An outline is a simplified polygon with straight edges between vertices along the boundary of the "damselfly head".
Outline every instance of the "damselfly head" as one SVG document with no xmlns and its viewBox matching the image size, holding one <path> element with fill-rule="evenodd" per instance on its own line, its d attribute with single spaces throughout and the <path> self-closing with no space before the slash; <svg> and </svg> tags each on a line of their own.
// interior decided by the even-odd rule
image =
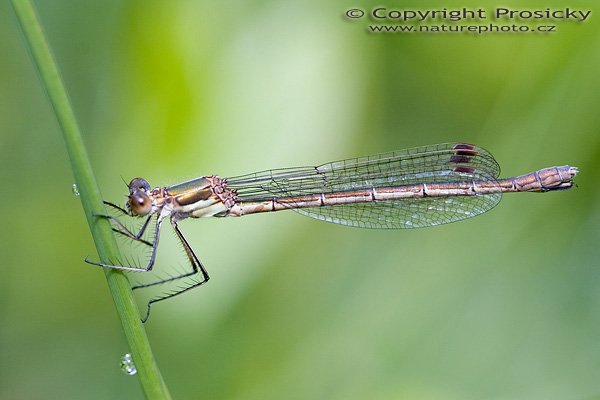
<svg viewBox="0 0 600 400">
<path fill-rule="evenodd" d="M 135 178 L 128 184 L 130 195 L 128 196 L 127 207 L 134 216 L 143 216 L 148 214 L 152 209 L 152 202 L 148 194 L 150 191 L 150 186 L 148 182 L 142 178 Z"/>
</svg>

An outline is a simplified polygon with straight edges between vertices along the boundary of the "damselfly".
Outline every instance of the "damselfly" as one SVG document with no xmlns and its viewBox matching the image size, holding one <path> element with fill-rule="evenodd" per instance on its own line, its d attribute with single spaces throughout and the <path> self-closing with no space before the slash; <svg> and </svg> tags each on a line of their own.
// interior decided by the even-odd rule
<svg viewBox="0 0 600 400">
<path fill-rule="evenodd" d="M 105 204 L 128 216 L 146 218 L 140 230 L 136 234 L 124 226 L 117 218 L 110 215 L 97 215 L 111 221 L 116 232 L 151 248 L 149 262 L 143 267 L 128 265 L 113 265 L 85 260 L 91 264 L 128 271 L 149 271 L 153 268 L 163 221 L 168 219 L 186 253 L 190 266 L 189 271 L 176 276 L 137 286 L 133 289 L 158 285 L 201 274 L 200 278 L 172 292 L 150 300 L 144 321 L 148 318 L 152 304 L 175 296 L 206 283 L 210 276 L 178 227 L 178 222 L 187 218 L 216 217 L 237 217 L 251 214 L 291 209 L 307 216 L 339 224 L 369 228 L 415 228 L 439 225 L 473 217 L 492 209 L 500 200 L 503 192 L 542 192 L 567 189 L 573 186 L 573 177 L 578 173 L 577 168 L 569 166 L 550 167 L 519 176 L 499 179 L 500 167 L 491 154 L 482 148 L 467 143 L 452 143 L 413 148 L 383 154 L 328 163 L 320 166 L 278 169 L 229 178 L 205 176 L 175 185 L 152 188 L 145 179 L 135 178 L 128 184 L 129 194 L 125 209 L 108 201 Z M 148 241 L 141 238 L 153 219 L 155 226 L 154 240 Z"/>
</svg>

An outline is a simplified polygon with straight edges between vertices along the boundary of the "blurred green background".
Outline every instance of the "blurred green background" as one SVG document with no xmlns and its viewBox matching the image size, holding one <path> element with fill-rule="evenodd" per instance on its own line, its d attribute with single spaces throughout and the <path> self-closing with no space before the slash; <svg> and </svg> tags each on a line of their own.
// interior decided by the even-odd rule
<svg viewBox="0 0 600 400">
<path fill-rule="evenodd" d="M 69 1 L 38 2 L 39 13 L 72 100 L 104 198 L 123 203 L 124 180 L 141 175 L 157 186 L 207 174 L 230 176 L 272 168 L 313 164 L 438 142 L 465 141 L 484 146 L 496 156 L 506 177 L 548 166 L 570 164 L 580 167 L 579 188 L 558 193 L 506 195 L 499 207 L 481 217 L 431 229 L 400 231 L 354 229 L 305 218 L 292 212 L 227 219 L 184 221 L 181 226 L 213 277 L 207 286 L 155 307 L 147 329 L 166 382 L 176 399 L 600 399 L 600 234 L 600 172 L 600 24 L 593 1 L 578 1 L 576 8 L 593 10 L 586 23 L 560 22 L 555 34 L 426 35 L 368 34 L 366 20 L 348 22 L 342 14 L 358 2 L 134 1 L 77 2 Z M 128 351 L 101 271 L 82 262 L 86 255 L 97 258 L 78 198 L 70 192 L 73 181 L 58 125 L 31 62 L 10 6 L 0 3 L 0 178 L 5 201 L 1 234 L 0 323 L 0 399 L 142 398 L 137 379 L 121 373 L 118 359 Z M 382 4 L 397 8 L 485 7 L 565 7 L 565 1 L 407 1 Z M 182 251 L 167 239 L 159 249 L 164 258 L 183 264 Z M 382 3 L 362 1 L 363 8 Z"/>
</svg>

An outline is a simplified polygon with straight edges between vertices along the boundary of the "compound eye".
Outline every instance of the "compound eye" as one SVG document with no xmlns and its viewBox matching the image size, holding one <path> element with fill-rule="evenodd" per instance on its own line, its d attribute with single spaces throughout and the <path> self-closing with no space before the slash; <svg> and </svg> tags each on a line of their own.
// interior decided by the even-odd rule
<svg viewBox="0 0 600 400">
<path fill-rule="evenodd" d="M 149 192 L 150 190 L 150 186 L 148 182 L 145 179 L 141 178 L 135 178 L 133 179 L 132 179 L 128 186 L 131 194 L 133 195 L 134 193 L 138 191 Z"/>
<path fill-rule="evenodd" d="M 141 216 L 146 215 L 152 210 L 152 203 L 149 197 L 142 191 L 138 191 L 133 194 L 129 196 L 128 207 L 131 211 L 133 215 Z"/>
</svg>

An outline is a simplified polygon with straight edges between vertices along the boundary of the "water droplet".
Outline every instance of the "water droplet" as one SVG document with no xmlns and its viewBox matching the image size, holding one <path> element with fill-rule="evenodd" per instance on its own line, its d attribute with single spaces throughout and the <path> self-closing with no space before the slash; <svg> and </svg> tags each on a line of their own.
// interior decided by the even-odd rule
<svg viewBox="0 0 600 400">
<path fill-rule="evenodd" d="M 135 365 L 131 356 L 132 355 L 128 353 L 122 356 L 120 365 L 123 372 L 128 375 L 135 375 L 137 372 Z"/>
<path fill-rule="evenodd" d="M 80 191 L 79 193 L 77 185 L 75 182 L 72 186 L 72 191 L 75 196 L 80 196 Z"/>
</svg>

